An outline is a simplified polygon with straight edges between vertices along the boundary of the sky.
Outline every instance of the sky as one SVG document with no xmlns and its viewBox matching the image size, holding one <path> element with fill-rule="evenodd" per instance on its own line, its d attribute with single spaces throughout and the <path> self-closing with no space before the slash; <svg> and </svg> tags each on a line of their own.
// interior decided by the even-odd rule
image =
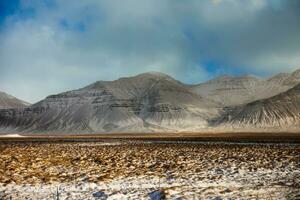
<svg viewBox="0 0 300 200">
<path fill-rule="evenodd" d="M 300 0 L 162 0 L 35 0 L 0 0 L 0 89 L 21 99 L 33 103 L 38 101 L 49 95 L 69 90 L 80 88 L 99 80 L 114 80 L 124 76 L 130 76 L 149 71 L 156 71 L 166 73 L 185 83 L 191 84 L 200 83 L 222 74 L 237 75 L 250 74 L 265 77 L 281 72 L 290 72 L 300 68 Z"/>
</svg>

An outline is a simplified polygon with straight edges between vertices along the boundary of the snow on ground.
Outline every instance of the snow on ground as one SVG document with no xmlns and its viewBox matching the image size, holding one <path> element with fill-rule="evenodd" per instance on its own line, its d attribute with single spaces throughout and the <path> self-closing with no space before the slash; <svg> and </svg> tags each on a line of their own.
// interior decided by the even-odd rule
<svg viewBox="0 0 300 200">
<path fill-rule="evenodd" d="M 0 137 L 26 137 L 19 134 L 6 134 L 4 135 L 0 135 Z"/>
<path fill-rule="evenodd" d="M 105 198 L 97 198 L 92 195 L 100 192 L 106 195 L 108 200 L 119 199 L 149 199 L 149 194 L 154 191 L 159 190 L 165 191 L 167 199 L 245 199 L 296 199 L 300 197 L 300 189 L 291 187 L 296 182 L 286 182 L 281 184 L 275 184 L 274 180 L 283 180 L 297 178 L 300 174 L 300 170 L 295 170 L 291 172 L 277 172 L 270 170 L 263 170 L 252 173 L 245 174 L 241 169 L 238 173 L 233 173 L 229 170 L 227 171 L 221 170 L 217 172 L 224 177 L 217 180 L 209 180 L 209 175 L 217 171 L 208 171 L 206 175 L 192 173 L 188 174 L 189 179 L 175 179 L 171 177 L 163 178 L 152 176 L 143 176 L 122 178 L 122 177 L 107 182 L 95 183 L 82 182 L 72 183 L 59 183 L 32 185 L 27 185 L 9 184 L 5 186 L 0 186 L 0 193 L 3 199 L 9 199 L 11 195 L 13 199 L 53 199 L 56 195 L 58 190 L 60 199 L 107 199 Z M 299 184 L 300 180 L 294 180 Z"/>
</svg>

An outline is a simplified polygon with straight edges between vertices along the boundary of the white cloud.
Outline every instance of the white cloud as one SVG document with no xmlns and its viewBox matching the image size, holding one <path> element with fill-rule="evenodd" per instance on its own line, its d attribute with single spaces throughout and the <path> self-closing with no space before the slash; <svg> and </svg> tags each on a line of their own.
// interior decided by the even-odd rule
<svg viewBox="0 0 300 200">
<path fill-rule="evenodd" d="M 78 88 L 97 80 L 110 80 L 147 71 L 159 71 L 167 73 L 184 82 L 190 83 L 204 81 L 223 69 L 218 69 L 214 71 L 206 68 L 203 63 L 212 60 L 230 68 L 230 71 L 240 70 L 271 74 L 289 66 L 288 71 L 298 68 L 300 47 L 299 42 L 300 27 L 298 22 L 299 8 L 299 3 L 284 4 L 279 0 L 225 0 L 203 1 L 190 0 L 185 2 L 179 1 L 157 1 L 124 0 L 114 1 L 106 0 L 100 1 L 90 0 L 73 2 L 62 0 L 57 1 L 50 6 L 35 0 L 25 1 L 22 9 L 31 8 L 35 9 L 35 15 L 25 19 L 18 13 L 6 19 L 6 26 L 0 34 L 0 89 L 31 102 L 39 100 L 50 94 Z"/>
</svg>

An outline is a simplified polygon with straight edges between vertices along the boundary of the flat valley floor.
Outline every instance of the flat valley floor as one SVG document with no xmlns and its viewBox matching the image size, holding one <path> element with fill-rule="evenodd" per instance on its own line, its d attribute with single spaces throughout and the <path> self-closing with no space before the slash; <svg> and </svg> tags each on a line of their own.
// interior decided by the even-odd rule
<svg viewBox="0 0 300 200">
<path fill-rule="evenodd" d="M 115 140 L 92 142 L 77 142 L 55 141 L 49 142 L 9 141 L 1 140 L 0 145 L 0 199 L 53 199 L 110 199 L 154 199 L 160 196 L 164 196 L 168 199 L 212 199 L 216 200 L 225 199 L 300 199 L 300 144 L 270 144 L 213 142 L 153 141 L 121 141 Z"/>
</svg>

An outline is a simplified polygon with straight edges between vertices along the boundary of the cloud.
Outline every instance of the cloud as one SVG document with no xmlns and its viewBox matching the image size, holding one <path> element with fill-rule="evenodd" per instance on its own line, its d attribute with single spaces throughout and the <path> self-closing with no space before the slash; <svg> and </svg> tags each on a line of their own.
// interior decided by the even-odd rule
<svg viewBox="0 0 300 200">
<path fill-rule="evenodd" d="M 192 0 L 185 1 L 175 0 L 158 1 L 122 0 L 111 1 L 107 0 L 98 1 L 92 0 L 71 2 L 64 0 L 51 1 L 45 0 L 23 0 L 15 11 L 6 15 L 0 28 L 0 90 L 4 90 L 16 96 L 34 103 L 47 95 L 81 87 L 98 80 L 112 80 L 122 76 L 128 76 L 148 71 L 159 71 L 167 73 L 186 83 L 197 83 L 208 79 L 217 74 L 226 72 L 233 73 L 254 73 L 258 75 L 268 75 L 281 71 L 291 71 L 299 67 L 300 45 L 300 26 L 299 22 L 300 2 L 296 0 L 285 1 L 281 0 L 207 0 L 202 1 Z"/>
</svg>

